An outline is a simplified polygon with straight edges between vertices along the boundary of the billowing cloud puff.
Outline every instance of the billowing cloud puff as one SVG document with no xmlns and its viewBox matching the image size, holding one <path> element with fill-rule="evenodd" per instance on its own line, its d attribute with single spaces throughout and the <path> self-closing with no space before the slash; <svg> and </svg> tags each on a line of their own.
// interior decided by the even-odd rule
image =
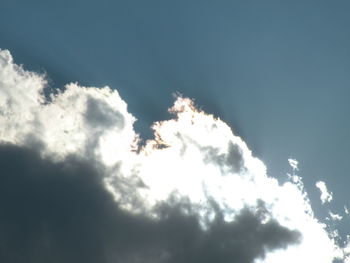
<svg viewBox="0 0 350 263">
<path fill-rule="evenodd" d="M 232 132 L 231 128 L 222 121 L 197 109 L 191 99 L 178 97 L 170 111 L 173 115 L 172 119 L 153 124 L 154 138 L 140 147 L 139 138 L 133 128 L 134 118 L 127 110 L 127 105 L 120 97 L 117 91 L 109 88 L 82 87 L 77 84 L 70 84 L 45 99 L 44 92 L 46 82 L 44 76 L 29 72 L 14 63 L 9 51 L 0 51 L 0 201 L 2 209 L 0 216 L 0 261 L 5 262 L 172 262 L 180 263 L 195 262 L 235 262 L 239 263 L 268 262 L 307 262 L 330 263 L 336 258 L 346 260 L 346 253 L 337 244 L 325 225 L 320 223 L 314 216 L 300 177 L 294 173 L 297 169 L 297 161 L 289 159 L 294 171 L 291 180 L 281 185 L 277 180 L 267 175 L 265 165 L 258 159 L 254 157 L 243 140 Z"/>
</svg>

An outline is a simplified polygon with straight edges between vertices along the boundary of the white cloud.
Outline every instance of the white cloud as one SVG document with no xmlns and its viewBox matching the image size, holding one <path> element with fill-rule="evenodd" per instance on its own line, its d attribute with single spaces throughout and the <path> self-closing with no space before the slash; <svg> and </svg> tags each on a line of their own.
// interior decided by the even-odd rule
<svg viewBox="0 0 350 263">
<path fill-rule="evenodd" d="M 166 202 L 171 198 L 188 201 L 192 209 L 198 217 L 204 230 L 214 221 L 218 209 L 222 213 L 224 222 L 232 222 L 247 207 L 255 211 L 259 210 L 258 202 L 263 202 L 266 212 L 261 220 L 262 224 L 275 220 L 280 225 L 292 231 L 297 230 L 303 235 L 300 243 L 291 245 L 283 249 L 268 251 L 265 258 L 256 259 L 256 262 L 307 262 L 330 263 L 342 253 L 324 225 L 315 218 L 300 177 L 293 175 L 291 181 L 280 185 L 276 179 L 267 175 L 264 163 L 253 155 L 243 140 L 232 132 L 231 128 L 221 120 L 196 109 L 191 99 L 178 97 L 170 111 L 175 116 L 171 119 L 154 123 L 153 127 L 155 138 L 148 141 L 144 147 L 138 151 L 138 136 L 133 129 L 134 118 L 127 110 L 127 105 L 120 97 L 117 91 L 106 87 L 102 88 L 82 87 L 77 84 L 68 84 L 64 90 L 53 96 L 51 102 L 47 102 L 42 95 L 46 82 L 44 77 L 27 71 L 14 64 L 9 51 L 0 51 L 0 140 L 22 146 L 41 145 L 43 154 L 61 160 L 70 154 L 74 154 L 101 164 L 109 171 L 105 180 L 106 186 L 114 195 L 117 202 L 123 209 L 135 214 L 142 214 L 156 219 L 158 215 L 156 209 L 160 203 Z M 324 182 L 320 181 L 315 185 L 320 189 L 322 202 L 329 202 L 332 198 Z M 289 163 L 294 171 L 298 171 L 298 161 L 289 158 Z"/>
<path fill-rule="evenodd" d="M 57 95 L 51 95 L 51 102 L 45 101 L 43 94 L 46 83 L 44 76 L 23 70 L 20 66 L 15 65 L 9 52 L 5 50 L 0 53 L 0 141 L 24 145 L 34 141 L 42 144 L 45 148 L 45 153 L 53 155 L 59 159 L 72 153 L 82 156 L 93 156 L 110 165 L 115 164 L 130 155 L 137 145 L 138 138 L 133 129 L 134 117 L 127 112 L 127 105 L 120 97 L 118 92 L 107 87 L 102 88 L 82 87 L 76 84 L 66 85 L 64 91 L 59 91 Z"/>
<path fill-rule="evenodd" d="M 343 219 L 344 218 L 340 215 L 335 213 L 333 213 L 330 211 L 329 210 L 329 215 L 331 220 L 334 221 L 339 221 Z"/>
<path fill-rule="evenodd" d="M 320 197 L 322 204 L 331 202 L 333 198 L 332 195 L 332 193 L 327 190 L 327 186 L 326 186 L 325 182 L 321 181 L 319 181 L 315 184 L 318 189 L 319 189 L 321 194 Z"/>
<path fill-rule="evenodd" d="M 288 158 L 289 165 L 292 167 L 293 171 L 297 171 L 299 170 L 298 166 L 299 162 L 295 159 L 290 158 L 289 160 Z"/>
</svg>

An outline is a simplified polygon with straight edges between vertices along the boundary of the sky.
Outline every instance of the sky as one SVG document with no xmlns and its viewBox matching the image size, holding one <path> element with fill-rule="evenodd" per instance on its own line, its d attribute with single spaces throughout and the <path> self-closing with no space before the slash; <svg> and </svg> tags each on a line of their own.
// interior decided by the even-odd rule
<svg viewBox="0 0 350 263">
<path fill-rule="evenodd" d="M 332 262 L 336 240 L 329 229 L 339 229 L 339 235 L 346 239 L 350 224 L 346 207 L 350 205 L 347 195 L 348 189 L 349 109 L 350 62 L 349 2 L 345 1 L 111 1 L 40 1 L 0 0 L 0 95 L 1 129 L 1 204 L 6 212 L 0 219 L 2 260 L 11 262 L 69 262 L 158 262 L 212 262 L 273 262 L 288 258 L 303 262 L 316 261 L 314 249 L 322 247 L 326 251 L 318 256 L 325 262 Z M 315 232 L 306 233 L 301 222 L 311 227 Z M 223 247 L 217 246 L 219 240 L 232 240 Z M 292 258 L 302 248 L 301 258 Z M 308 239 L 311 235 L 320 236 L 319 240 Z M 188 188 L 188 181 L 199 187 Z M 322 229 L 321 223 L 327 224 L 328 229 Z M 288 212 L 286 207 L 296 207 Z"/>
</svg>

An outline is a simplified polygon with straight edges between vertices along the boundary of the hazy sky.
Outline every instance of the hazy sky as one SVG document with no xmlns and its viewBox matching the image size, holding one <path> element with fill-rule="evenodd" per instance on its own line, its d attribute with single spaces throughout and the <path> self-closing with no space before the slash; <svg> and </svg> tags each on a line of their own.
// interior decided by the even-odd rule
<svg viewBox="0 0 350 263">
<path fill-rule="evenodd" d="M 8 49 L 17 64 L 23 64 L 25 69 L 48 74 L 50 88 L 61 88 L 67 83 L 76 82 L 80 85 L 101 87 L 106 85 L 117 90 L 128 105 L 128 111 L 136 117 L 135 129 L 144 138 L 150 138 L 152 133 L 149 128 L 153 122 L 169 118 L 167 110 L 174 100 L 173 93 L 178 92 L 195 100 L 196 105 L 228 123 L 236 134 L 242 137 L 255 156 L 259 157 L 267 166 L 268 174 L 284 181 L 286 172 L 290 172 L 287 158 L 296 158 L 299 162 L 299 173 L 302 177 L 316 213 L 324 216 L 315 182 L 324 180 L 335 199 L 330 206 L 336 213 L 341 213 L 344 205 L 350 206 L 348 195 L 348 176 L 350 123 L 349 119 L 350 107 L 348 101 L 350 94 L 350 5 L 349 1 L 298 1 L 168 1 L 46 1 L 0 0 L 0 49 Z M 339 228 L 344 231 L 346 222 Z"/>
</svg>

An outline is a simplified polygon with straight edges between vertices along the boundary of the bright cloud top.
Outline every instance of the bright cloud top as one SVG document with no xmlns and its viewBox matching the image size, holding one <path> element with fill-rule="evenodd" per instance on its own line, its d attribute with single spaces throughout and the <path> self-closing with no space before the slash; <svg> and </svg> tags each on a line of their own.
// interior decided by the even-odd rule
<svg viewBox="0 0 350 263">
<path fill-rule="evenodd" d="M 254 157 L 243 140 L 232 132 L 231 128 L 222 121 L 197 109 L 193 101 L 179 96 L 170 110 L 173 119 L 157 122 L 153 125 L 154 139 L 147 141 L 144 147 L 139 147 L 139 137 L 133 129 L 134 118 L 127 110 L 127 105 L 120 97 L 117 91 L 106 87 L 102 88 L 82 87 L 76 84 L 70 84 L 47 100 L 42 93 L 47 84 L 44 77 L 27 71 L 13 63 L 10 53 L 5 50 L 0 52 L 0 141 L 19 146 L 39 148 L 42 155 L 57 161 L 64 160 L 70 155 L 74 155 L 93 163 L 104 171 L 104 185 L 113 195 L 117 206 L 131 214 L 149 217 L 153 220 L 162 220 L 161 208 L 165 205 L 181 207 L 181 214 L 197 217 L 202 231 L 209 236 L 218 224 L 238 229 L 217 251 L 223 251 L 223 247 L 228 247 L 231 252 L 239 248 L 240 241 L 248 238 L 245 244 L 247 251 L 246 257 L 240 261 L 234 257 L 230 262 L 289 262 L 307 262 L 330 263 L 336 258 L 346 260 L 346 256 L 327 229 L 314 215 L 300 177 L 295 174 L 298 170 L 298 162 L 292 158 L 288 160 L 293 170 L 291 180 L 281 185 L 276 179 L 267 175 L 265 166 L 262 161 Z M 332 196 L 327 190 L 324 182 L 319 182 L 315 185 L 320 189 L 322 203 L 331 201 Z M 167 251 L 158 257 L 158 262 L 171 262 L 171 252 Z M 220 242 L 224 235 L 219 235 L 214 243 Z M 244 216 L 253 220 L 249 226 Z M 250 259 L 247 255 L 254 255 Z"/>
</svg>

